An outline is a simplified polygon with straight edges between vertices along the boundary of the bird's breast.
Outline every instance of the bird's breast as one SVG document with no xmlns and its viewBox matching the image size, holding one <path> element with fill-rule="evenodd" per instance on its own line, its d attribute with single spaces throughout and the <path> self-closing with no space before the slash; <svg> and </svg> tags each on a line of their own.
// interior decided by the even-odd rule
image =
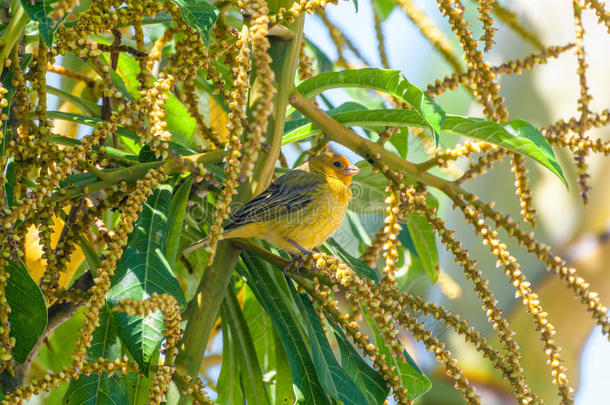
<svg viewBox="0 0 610 405">
<path fill-rule="evenodd" d="M 298 213 L 299 217 L 286 221 L 280 221 L 270 227 L 268 239 L 275 239 L 282 238 L 289 239 L 295 242 L 300 246 L 308 250 L 320 245 L 327 239 L 333 235 L 342 224 L 349 201 L 349 188 L 344 186 L 342 190 L 337 190 L 324 185 L 318 193 L 317 197 L 303 210 Z"/>
</svg>

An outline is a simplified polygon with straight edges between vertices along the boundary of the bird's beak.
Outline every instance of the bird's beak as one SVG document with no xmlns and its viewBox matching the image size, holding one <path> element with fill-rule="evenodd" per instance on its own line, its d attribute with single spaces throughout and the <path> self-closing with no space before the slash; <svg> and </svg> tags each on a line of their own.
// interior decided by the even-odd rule
<svg viewBox="0 0 610 405">
<path fill-rule="evenodd" d="M 349 176 L 353 176 L 357 175 L 360 171 L 360 169 L 354 165 L 349 165 L 351 166 L 346 167 L 344 171 L 345 174 Z"/>
</svg>

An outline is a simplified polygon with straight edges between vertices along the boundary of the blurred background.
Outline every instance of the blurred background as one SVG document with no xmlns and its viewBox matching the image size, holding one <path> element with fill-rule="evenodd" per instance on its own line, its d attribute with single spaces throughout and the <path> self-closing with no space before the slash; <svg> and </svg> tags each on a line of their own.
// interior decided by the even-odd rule
<svg viewBox="0 0 610 405">
<path fill-rule="evenodd" d="M 587 207 L 580 198 L 573 157 L 564 150 L 554 148 L 571 186 L 569 192 L 556 177 L 538 165 L 528 163 L 537 217 L 536 237 L 570 262 L 601 296 L 603 302 L 610 302 L 610 159 L 591 154 L 588 159 L 591 190 Z M 518 246 L 509 243 L 509 248 L 519 260 L 557 331 L 556 342 L 562 348 L 571 383 L 578 387 L 576 401 L 579 405 L 607 404 L 610 396 L 610 344 L 561 282 L 550 276 L 535 258 Z M 500 77 L 501 94 L 505 99 L 511 119 L 522 118 L 539 127 L 580 116 L 576 109 L 579 92 L 576 57 L 573 48 L 521 75 Z M 453 213 L 445 198 L 441 198 L 441 215 L 479 264 L 497 298 L 508 315 L 524 356 L 522 362 L 532 390 L 544 393 L 548 403 L 556 403 L 555 388 L 551 385 L 542 344 L 534 330 L 533 323 L 514 296 L 514 290 L 487 251 L 458 213 Z M 384 0 L 391 12 L 382 23 L 383 40 L 391 69 L 400 69 L 407 79 L 422 88 L 452 73 L 452 68 L 424 37 L 401 9 Z M 432 286 L 427 279 L 419 279 L 410 289 L 448 307 L 482 331 L 489 333 L 491 329 L 469 284 L 449 254 L 440 247 L 442 277 Z M 536 36 L 544 46 L 561 46 L 575 41 L 572 1 L 538 1 L 516 0 L 498 2 L 519 16 L 519 22 Z M 588 62 L 587 79 L 592 97 L 591 110 L 597 112 L 610 105 L 610 35 L 591 10 L 584 10 L 585 46 Z M 373 18 L 374 8 L 380 3 L 360 0 L 357 13 L 352 2 L 345 1 L 327 7 L 327 18 L 356 46 L 362 57 L 372 66 L 382 67 Z M 505 386 L 498 386 L 495 373 L 471 347 L 439 325 L 428 324 L 432 329 L 446 341 L 471 380 L 475 381 L 487 404 L 514 404 Z M 483 201 L 495 201 L 499 210 L 520 221 L 518 197 L 514 193 L 514 178 L 507 160 L 486 174 L 466 183 L 466 188 L 480 196 Z M 485 59 L 492 65 L 498 65 L 512 59 L 521 59 L 538 50 L 496 19 L 495 45 Z M 442 372 L 434 373 L 435 361 L 417 347 L 418 361 L 434 378 L 432 392 L 425 395 L 420 404 L 457 404 L 462 402 Z M 461 87 L 434 99 L 449 113 L 483 117 L 482 111 L 467 91 Z M 335 62 L 339 56 L 326 24 L 318 15 L 306 17 L 305 31 L 307 38 Z M 414 1 L 451 40 L 455 54 L 461 58 L 462 51 L 446 20 L 438 10 L 436 1 Z M 477 19 L 477 2 L 463 1 L 474 38 L 481 37 L 482 25 Z M 420 142 L 409 142 L 409 161 L 424 161 L 426 156 Z M 335 106 L 354 98 L 343 90 L 325 92 Z M 345 60 L 354 67 L 363 67 L 362 60 L 347 48 L 344 53 Z M 590 129 L 589 137 L 610 140 L 610 128 Z M 371 233 L 376 231 L 380 218 L 364 218 L 362 222 Z M 454 146 L 456 139 L 441 138 L 441 147 Z M 299 154 L 286 150 L 289 160 L 294 160 Z M 457 164 L 463 170 L 469 162 L 459 160 Z"/>
</svg>

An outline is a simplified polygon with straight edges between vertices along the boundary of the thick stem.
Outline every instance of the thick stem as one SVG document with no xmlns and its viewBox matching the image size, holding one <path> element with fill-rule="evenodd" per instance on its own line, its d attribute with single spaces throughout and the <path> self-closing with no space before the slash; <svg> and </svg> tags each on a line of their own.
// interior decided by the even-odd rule
<svg viewBox="0 0 610 405">
<path fill-rule="evenodd" d="M 194 298 L 190 305 L 189 317 L 180 347 L 180 351 L 176 359 L 176 368 L 181 373 L 193 376 L 197 375 L 203 360 L 207 343 L 232 274 L 240 252 L 227 241 L 219 243 L 214 262 L 210 267 L 206 269 Z M 269 152 L 262 155 L 255 168 L 254 178 L 250 184 L 240 188 L 235 200 L 243 202 L 248 201 L 252 195 L 265 189 L 270 183 L 279 154 L 284 124 L 284 117 L 289 95 L 294 87 L 294 80 L 304 22 L 304 15 L 287 27 L 294 33 L 294 38 L 287 40 L 286 36 L 280 37 L 269 36 L 270 46 L 269 52 L 273 59 L 272 68 L 276 78 L 276 95 L 274 101 L 274 110 L 270 118 L 265 141 L 271 148 Z"/>
<path fill-rule="evenodd" d="M 350 149 L 372 163 L 376 161 L 388 166 L 395 171 L 401 172 L 413 179 L 429 186 L 435 187 L 446 193 L 454 187 L 451 182 L 428 173 L 419 166 L 401 158 L 397 155 L 387 150 L 381 145 L 370 141 L 358 135 L 322 111 L 312 102 L 295 89 L 290 96 L 289 102 L 307 118 L 324 132 L 330 140 L 334 141 Z"/>
</svg>

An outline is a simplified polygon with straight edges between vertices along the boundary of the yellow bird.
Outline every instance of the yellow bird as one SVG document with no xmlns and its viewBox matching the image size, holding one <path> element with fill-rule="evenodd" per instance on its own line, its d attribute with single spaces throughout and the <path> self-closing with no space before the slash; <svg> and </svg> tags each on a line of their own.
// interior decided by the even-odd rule
<svg viewBox="0 0 610 405">
<path fill-rule="evenodd" d="M 346 158 L 338 154 L 322 153 L 278 178 L 263 192 L 251 200 L 229 218 L 231 223 L 224 227 L 223 238 L 240 238 L 259 237 L 286 251 L 296 258 L 299 253 L 311 254 L 310 250 L 318 246 L 335 233 L 342 223 L 351 197 L 350 184 L 353 176 L 359 172 L 358 168 L 350 163 Z M 184 250 L 185 254 L 206 243 L 204 239 Z"/>
</svg>

